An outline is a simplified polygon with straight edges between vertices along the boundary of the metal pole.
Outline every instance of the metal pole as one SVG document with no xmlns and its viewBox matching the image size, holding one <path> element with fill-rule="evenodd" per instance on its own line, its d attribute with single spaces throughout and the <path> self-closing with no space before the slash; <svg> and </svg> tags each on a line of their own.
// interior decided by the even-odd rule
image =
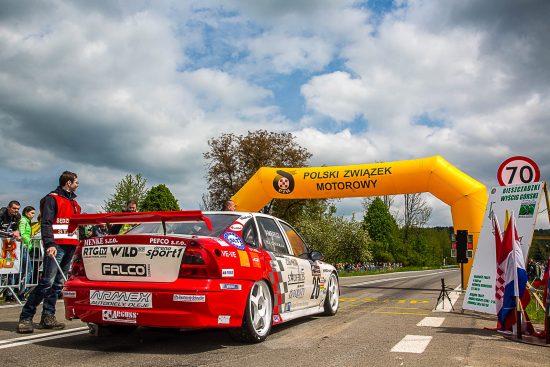
<svg viewBox="0 0 550 367">
<path fill-rule="evenodd" d="M 522 338 L 522 317 L 521 304 L 519 296 L 517 296 L 516 299 L 516 321 L 517 335 L 517 339 L 521 340 Z"/>
<path fill-rule="evenodd" d="M 61 273 L 64 280 L 65 281 L 67 281 L 67 279 L 59 264 L 54 256 L 51 256 L 57 267 L 59 272 Z"/>
<path fill-rule="evenodd" d="M 460 263 L 461 277 L 461 284 L 462 290 L 463 292 L 465 288 L 464 283 L 464 274 L 463 263 Z"/>
</svg>

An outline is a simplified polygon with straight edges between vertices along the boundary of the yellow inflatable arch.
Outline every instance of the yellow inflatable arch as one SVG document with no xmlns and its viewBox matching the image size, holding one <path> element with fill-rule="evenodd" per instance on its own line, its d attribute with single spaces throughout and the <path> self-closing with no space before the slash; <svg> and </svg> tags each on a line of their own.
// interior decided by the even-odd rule
<svg viewBox="0 0 550 367">
<path fill-rule="evenodd" d="M 280 168 L 262 167 L 252 177 L 232 198 L 238 211 L 259 211 L 272 199 L 314 199 L 377 196 L 429 192 L 450 206 L 454 229 L 465 229 L 474 236 L 474 254 L 476 249 L 488 198 L 485 186 L 453 166 L 440 156 L 435 156 L 414 160 L 341 166 L 293 168 Z M 467 285 L 473 260 L 464 266 L 465 283 Z"/>
</svg>

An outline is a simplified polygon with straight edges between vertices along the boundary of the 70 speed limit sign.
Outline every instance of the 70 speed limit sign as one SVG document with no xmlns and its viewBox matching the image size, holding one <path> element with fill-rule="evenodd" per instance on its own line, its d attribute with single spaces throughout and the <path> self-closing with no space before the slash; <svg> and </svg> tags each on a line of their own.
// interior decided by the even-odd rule
<svg viewBox="0 0 550 367">
<path fill-rule="evenodd" d="M 525 184 L 533 182 L 538 182 L 540 179 L 540 171 L 536 163 L 529 158 L 522 156 L 514 156 L 504 161 L 499 167 L 497 177 L 500 185 L 505 186 L 519 184 Z"/>
</svg>

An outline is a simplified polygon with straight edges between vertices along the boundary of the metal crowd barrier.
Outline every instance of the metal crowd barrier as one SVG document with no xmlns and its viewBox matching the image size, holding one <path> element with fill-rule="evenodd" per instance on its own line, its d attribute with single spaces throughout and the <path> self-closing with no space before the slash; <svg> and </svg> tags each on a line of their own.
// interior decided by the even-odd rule
<svg viewBox="0 0 550 367">
<path fill-rule="evenodd" d="M 5 237 L 0 237 L 2 244 L 0 248 L 0 292 L 6 297 L 13 296 L 20 305 L 23 303 L 19 295 L 25 295 L 37 285 L 43 268 L 44 253 L 40 237 L 31 238 L 32 248 L 29 252 L 23 246 L 21 242 Z M 18 262 L 19 266 L 18 271 L 14 272 L 15 262 Z"/>
</svg>

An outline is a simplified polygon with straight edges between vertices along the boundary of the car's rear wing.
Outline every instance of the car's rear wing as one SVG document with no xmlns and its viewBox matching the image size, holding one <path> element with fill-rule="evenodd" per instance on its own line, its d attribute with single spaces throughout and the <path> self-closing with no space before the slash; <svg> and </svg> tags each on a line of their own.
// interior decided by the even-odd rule
<svg viewBox="0 0 550 367">
<path fill-rule="evenodd" d="M 68 232 L 72 233 L 78 226 L 85 225 L 114 224 L 126 224 L 159 222 L 163 224 L 164 233 L 166 233 L 166 222 L 204 221 L 210 231 L 212 227 L 210 219 L 204 215 L 201 210 L 188 210 L 186 211 L 173 211 L 151 212 L 123 212 L 109 213 L 87 214 L 81 214 L 73 216 L 70 220 L 69 225 Z"/>
</svg>

